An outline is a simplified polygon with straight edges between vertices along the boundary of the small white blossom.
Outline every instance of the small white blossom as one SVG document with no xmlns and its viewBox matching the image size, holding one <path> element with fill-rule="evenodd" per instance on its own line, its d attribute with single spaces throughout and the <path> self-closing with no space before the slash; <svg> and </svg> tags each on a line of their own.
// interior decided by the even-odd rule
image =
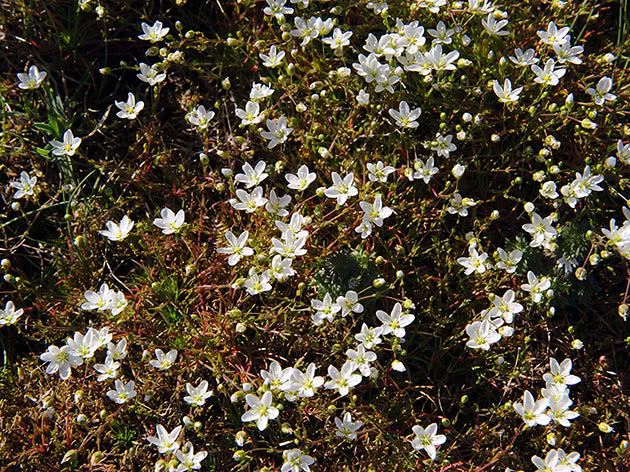
<svg viewBox="0 0 630 472">
<path fill-rule="evenodd" d="M 39 88 L 47 75 L 46 71 L 40 71 L 36 65 L 32 65 L 28 70 L 28 73 L 18 73 L 17 77 L 20 82 L 17 86 L 21 89 L 27 90 L 31 90 Z"/>
<path fill-rule="evenodd" d="M 157 21 L 151 26 L 144 22 L 140 23 L 144 34 L 138 36 L 138 38 L 143 40 L 147 40 L 153 43 L 157 42 L 164 38 L 169 31 L 169 27 L 164 27 L 160 21 Z"/>
<path fill-rule="evenodd" d="M 115 101 L 115 105 L 121 110 L 117 112 L 117 116 L 120 118 L 132 120 L 136 118 L 139 112 L 143 110 L 144 106 L 144 101 L 138 101 L 137 103 L 133 93 L 129 92 L 128 94 L 128 98 L 126 102 L 120 101 Z"/>
<path fill-rule="evenodd" d="M 153 220 L 153 224 L 162 230 L 162 234 L 172 234 L 178 232 L 184 223 L 185 216 L 184 211 L 180 209 L 176 214 L 168 208 L 163 208 L 161 211 L 161 218 L 157 218 Z"/>
</svg>

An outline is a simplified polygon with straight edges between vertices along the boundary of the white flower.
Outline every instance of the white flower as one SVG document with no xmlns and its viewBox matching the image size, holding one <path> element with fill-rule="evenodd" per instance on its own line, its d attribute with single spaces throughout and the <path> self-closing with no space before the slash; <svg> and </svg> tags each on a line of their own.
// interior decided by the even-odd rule
<svg viewBox="0 0 630 472">
<path fill-rule="evenodd" d="M 189 383 L 186 384 L 186 390 L 188 395 L 184 397 L 184 401 L 189 404 L 195 406 L 203 406 L 208 398 L 209 398 L 213 395 L 212 391 L 208 392 L 208 383 L 206 380 L 202 380 L 197 387 L 195 387 Z"/>
<path fill-rule="evenodd" d="M 292 258 L 283 258 L 281 255 L 277 254 L 272 258 L 271 266 L 268 270 L 269 275 L 279 281 L 284 281 L 289 277 L 295 275 L 295 271 L 291 268 L 292 262 Z"/>
<path fill-rule="evenodd" d="M 340 395 L 344 396 L 349 393 L 349 389 L 359 384 L 362 379 L 361 375 L 354 373 L 356 366 L 352 361 L 347 360 L 342 367 L 340 372 L 336 367 L 330 365 L 328 368 L 328 375 L 331 379 L 324 384 L 325 388 L 337 390 Z"/>
<path fill-rule="evenodd" d="M 186 119 L 193 125 L 197 127 L 202 130 L 206 130 L 210 123 L 210 121 L 215 117 L 215 112 L 211 110 L 206 110 L 205 105 L 199 105 L 186 115 Z"/>
<path fill-rule="evenodd" d="M 264 118 L 264 114 L 260 114 L 260 107 L 258 102 L 252 101 L 248 101 L 246 104 L 245 109 L 236 108 L 235 114 L 242 120 L 241 123 L 243 125 L 258 124 Z"/>
<path fill-rule="evenodd" d="M 559 195 L 556 190 L 556 186 L 555 182 L 551 181 L 547 181 L 542 184 L 540 190 L 539 188 L 539 193 L 546 198 L 552 199 L 556 199 Z"/>
<path fill-rule="evenodd" d="M 580 457 L 580 454 L 577 452 L 572 452 L 567 455 L 563 449 L 557 449 L 558 464 L 567 468 L 567 472 L 582 472 L 582 467 L 576 464 Z"/>
<path fill-rule="evenodd" d="M 306 472 L 311 472 L 310 466 L 315 462 L 314 458 L 308 455 L 303 454 L 300 449 L 292 449 L 283 453 L 285 461 L 281 468 L 281 472 L 299 472 L 303 471 Z"/>
<path fill-rule="evenodd" d="M 161 218 L 157 218 L 153 220 L 153 224 L 162 230 L 162 234 L 170 234 L 178 232 L 184 223 L 185 216 L 184 211 L 180 209 L 176 214 L 168 208 L 163 208 L 161 211 Z"/>
<path fill-rule="evenodd" d="M 322 301 L 318 300 L 311 300 L 311 307 L 317 311 L 312 317 L 313 322 L 315 325 L 319 325 L 326 319 L 331 322 L 332 322 L 334 315 L 342 309 L 337 303 L 333 303 L 332 298 L 328 292 L 324 297 Z"/>
<path fill-rule="evenodd" d="M 351 290 L 346 292 L 345 296 L 341 296 L 337 297 L 336 303 L 341 307 L 341 316 L 344 317 L 352 312 L 357 313 L 362 313 L 364 309 L 363 305 L 358 302 L 358 294 L 354 291 Z"/>
<path fill-rule="evenodd" d="M 148 442 L 157 447 L 160 454 L 166 454 L 174 452 L 180 448 L 177 439 L 181 432 L 182 426 L 178 426 L 169 433 L 160 423 L 156 426 L 157 437 L 151 436 L 147 438 Z"/>
<path fill-rule="evenodd" d="M 282 233 L 284 238 L 284 233 L 290 232 L 294 237 L 299 238 L 306 238 L 309 234 L 307 230 L 303 229 L 303 227 L 306 223 L 306 219 L 299 213 L 293 213 L 288 224 L 276 219 L 275 223 L 278 228 Z"/>
<path fill-rule="evenodd" d="M 536 471 L 543 472 L 563 472 L 568 471 L 571 469 L 560 468 L 558 462 L 558 453 L 556 449 L 551 449 L 547 454 L 544 460 L 536 455 L 531 458 L 532 463 L 537 467 Z"/>
<path fill-rule="evenodd" d="M 401 361 L 394 359 L 391 364 L 391 368 L 395 371 L 400 372 L 404 372 L 406 371 L 406 367 Z"/>
<path fill-rule="evenodd" d="M 513 250 L 508 254 L 503 248 L 498 248 L 497 251 L 500 260 L 499 261 L 496 266 L 501 269 L 505 270 L 508 273 L 513 273 L 516 271 L 516 267 L 522 258 L 522 252 L 518 250 Z"/>
<path fill-rule="evenodd" d="M 373 227 L 371 223 L 370 222 L 366 220 L 362 220 L 361 224 L 355 228 L 355 232 L 360 233 L 362 239 L 366 239 L 372 232 Z"/>
<path fill-rule="evenodd" d="M 509 56 L 510 60 L 517 65 L 523 67 L 527 67 L 537 63 L 539 59 L 535 57 L 535 50 L 530 48 L 524 52 L 520 48 L 516 48 L 514 52 L 515 52 L 515 56 Z"/>
<path fill-rule="evenodd" d="M 126 383 L 126 384 L 119 380 L 115 380 L 115 390 L 109 390 L 106 394 L 109 399 L 119 404 L 122 404 L 136 397 L 135 385 L 135 381 L 130 381 Z"/>
<path fill-rule="evenodd" d="M 335 28 L 333 32 L 332 37 L 329 37 L 322 39 L 322 42 L 329 45 L 333 50 L 347 46 L 350 44 L 350 38 L 354 32 L 350 31 L 344 32 L 339 28 Z"/>
<path fill-rule="evenodd" d="M 261 370 L 260 375 L 264 381 L 264 385 L 268 387 L 271 390 L 279 390 L 283 391 L 288 390 L 292 390 L 291 385 L 291 380 L 293 373 L 293 368 L 289 367 L 284 369 L 283 370 L 277 360 L 270 363 L 269 370 Z"/>
<path fill-rule="evenodd" d="M 366 4 L 366 8 L 371 9 L 373 9 L 375 14 L 378 15 L 387 10 L 388 10 L 388 5 L 386 1 L 371 1 Z"/>
<path fill-rule="evenodd" d="M 285 177 L 288 183 L 288 188 L 299 191 L 304 191 L 316 178 L 316 173 L 311 173 L 306 165 L 302 165 L 298 170 L 297 175 L 293 174 L 286 174 Z"/>
<path fill-rule="evenodd" d="M 571 425 L 570 421 L 580 416 L 576 411 L 568 410 L 573 403 L 571 399 L 567 396 L 565 396 L 558 399 L 549 399 L 549 409 L 547 413 L 551 420 L 559 424 L 564 427 L 570 427 Z"/>
<path fill-rule="evenodd" d="M 264 84 L 254 83 L 250 91 L 250 100 L 254 101 L 258 101 L 263 99 L 273 94 L 274 91 L 275 90 Z"/>
<path fill-rule="evenodd" d="M 258 429 L 262 431 L 267 428 L 268 421 L 277 418 L 279 414 L 279 410 L 272 406 L 272 391 L 267 391 L 260 398 L 252 394 L 247 394 L 245 398 L 247 404 L 250 408 L 241 417 L 241 421 L 246 422 L 256 421 Z"/>
<path fill-rule="evenodd" d="M 447 4 L 447 0 L 421 0 L 418 2 L 418 6 L 425 8 L 427 8 L 430 12 L 435 14 L 439 13 L 440 8 L 441 6 L 445 6 Z"/>
<path fill-rule="evenodd" d="M 460 53 L 456 50 L 450 52 L 446 54 L 443 53 L 443 49 L 441 44 L 437 44 L 428 51 L 424 53 L 424 59 L 431 67 L 437 71 L 455 70 L 457 67 L 455 62 L 459 57 Z"/>
<path fill-rule="evenodd" d="M 431 423 L 426 429 L 418 425 L 413 426 L 412 430 L 416 437 L 412 442 L 412 445 L 415 449 L 420 450 L 424 449 L 432 460 L 434 460 L 436 456 L 436 446 L 443 444 L 446 440 L 446 435 L 437 434 L 438 427 L 436 423 Z"/>
<path fill-rule="evenodd" d="M 120 118 L 124 118 L 132 120 L 136 118 L 138 114 L 144 107 L 144 102 L 140 101 L 136 102 L 135 96 L 130 91 L 128 94 L 128 98 L 126 102 L 120 101 L 115 101 L 115 105 L 121 110 L 116 114 Z"/>
<path fill-rule="evenodd" d="M 377 318 L 382 322 L 382 335 L 392 334 L 399 338 L 403 338 L 406 334 L 405 327 L 412 323 L 415 318 L 415 316 L 411 314 L 402 314 L 402 306 L 398 301 L 394 306 L 390 315 L 381 310 L 377 310 L 376 313 Z"/>
<path fill-rule="evenodd" d="M 370 96 L 366 91 L 362 89 L 357 93 L 356 98 L 355 96 L 358 105 L 365 105 L 369 104 Z"/>
<path fill-rule="evenodd" d="M 370 363 L 375 361 L 377 359 L 377 355 L 371 351 L 366 351 L 363 344 L 359 344 L 356 350 L 350 349 L 346 350 L 346 355 L 349 359 L 355 365 L 355 369 L 358 369 L 362 375 L 366 377 L 370 376 L 371 369 L 370 368 Z"/>
<path fill-rule="evenodd" d="M 249 213 L 255 212 L 258 207 L 263 206 L 267 203 L 267 199 L 263 197 L 263 191 L 262 187 L 258 186 L 250 193 L 244 190 L 240 189 L 236 189 L 236 194 L 240 201 L 231 204 L 236 209 L 245 211 Z"/>
<path fill-rule="evenodd" d="M 348 198 L 358 194 L 358 190 L 354 185 L 354 178 L 353 173 L 349 173 L 342 179 L 338 173 L 332 172 L 333 185 L 325 190 L 325 195 L 330 198 L 336 198 L 338 206 L 344 205 Z"/>
<path fill-rule="evenodd" d="M 106 356 L 111 357 L 115 360 L 120 360 L 124 359 L 127 355 L 127 341 L 125 337 L 116 344 L 110 342 L 107 346 L 108 351 Z"/>
<path fill-rule="evenodd" d="M 63 138 L 63 142 L 55 140 L 51 141 L 50 145 L 51 144 L 53 148 L 52 153 L 56 156 L 73 156 L 80 145 L 83 139 L 76 137 L 74 137 L 72 131 L 69 129 L 64 132 Z"/>
<path fill-rule="evenodd" d="M 294 8 L 286 7 L 286 0 L 265 0 L 268 6 L 263 9 L 263 11 L 266 15 L 273 16 L 279 20 L 284 19 L 284 15 L 292 14 L 294 12 Z"/>
<path fill-rule="evenodd" d="M 245 280 L 244 285 L 248 294 L 253 296 L 272 289 L 272 287 L 270 283 L 271 277 L 267 271 L 260 274 L 251 273 L 249 278 Z"/>
<path fill-rule="evenodd" d="M 443 21 L 439 21 L 435 29 L 428 29 L 427 33 L 433 37 L 432 44 L 451 44 L 452 40 L 451 36 L 453 35 L 455 29 L 447 29 L 447 28 Z"/>
<path fill-rule="evenodd" d="M 527 276 L 528 280 L 528 284 L 522 284 L 521 289 L 530 293 L 531 298 L 534 303 L 539 303 L 542 299 L 542 294 L 551 287 L 551 282 L 547 277 L 543 277 L 539 280 L 536 276 L 532 271 L 528 271 Z"/>
<path fill-rule="evenodd" d="M 27 90 L 30 89 L 38 89 L 48 73 L 41 71 L 41 73 L 36 65 L 32 65 L 28 70 L 28 73 L 18 73 L 17 77 L 20 82 L 18 85 L 19 88 Z"/>
<path fill-rule="evenodd" d="M 566 42 L 566 37 L 569 32 L 570 28 L 568 27 L 563 27 L 559 29 L 557 27 L 553 21 L 548 24 L 546 31 L 538 31 L 537 34 L 544 43 L 552 46 L 555 44 L 561 44 Z"/>
<path fill-rule="evenodd" d="M 259 53 L 259 55 L 262 60 L 265 67 L 274 68 L 280 65 L 282 61 L 285 56 L 285 52 L 281 50 L 278 52 L 276 45 L 272 45 L 270 49 L 268 54 Z"/>
<path fill-rule="evenodd" d="M 554 44 L 553 48 L 557 56 L 559 63 L 563 63 L 568 62 L 574 64 L 580 64 L 584 61 L 577 56 L 583 53 L 583 46 L 571 46 L 570 40 L 570 36 L 567 36 L 567 41 L 561 44 Z"/>
<path fill-rule="evenodd" d="M 151 27 L 146 23 L 142 22 L 141 25 L 144 34 L 138 36 L 138 38 L 143 40 L 147 40 L 153 43 L 157 42 L 164 38 L 169 31 L 169 27 L 164 27 L 160 21 L 156 21 Z"/>
<path fill-rule="evenodd" d="M 230 231 L 226 231 L 225 237 L 229 247 L 225 248 L 217 248 L 217 252 L 221 254 L 230 254 L 228 261 L 229 266 L 235 266 L 242 257 L 246 257 L 254 254 L 253 250 L 245 245 L 248 238 L 248 231 L 244 231 L 237 237 Z"/>
<path fill-rule="evenodd" d="M 275 120 L 266 119 L 266 124 L 268 131 L 261 132 L 261 136 L 266 139 L 271 140 L 268 144 L 268 148 L 271 149 L 277 145 L 285 142 L 293 129 L 287 126 L 287 117 L 283 116 Z"/>
<path fill-rule="evenodd" d="M 303 247 L 307 241 L 305 237 L 295 237 L 291 231 L 282 233 L 282 240 L 278 240 L 277 238 L 272 238 L 272 246 L 271 253 L 275 252 L 282 256 L 290 258 L 305 255 L 307 251 Z"/>
<path fill-rule="evenodd" d="M 451 152 L 455 151 L 458 147 L 452 143 L 453 136 L 451 134 L 443 136 L 439 133 L 437 133 L 435 141 L 431 144 L 431 150 L 436 151 L 438 155 L 442 157 L 449 158 Z"/>
<path fill-rule="evenodd" d="M 590 88 L 590 87 L 586 89 L 586 93 L 592 96 L 594 102 L 598 105 L 604 105 L 606 101 L 613 101 L 616 99 L 616 95 L 609 93 L 612 87 L 612 80 L 608 77 L 603 77 L 597 82 L 596 89 Z"/>
<path fill-rule="evenodd" d="M 157 64 L 150 66 L 144 63 L 139 63 L 139 69 L 140 71 L 137 75 L 138 79 L 149 84 L 150 86 L 154 86 L 159 83 L 165 80 L 167 74 L 159 71 Z"/>
<path fill-rule="evenodd" d="M 108 309 L 112 296 L 112 292 L 106 283 L 103 283 L 97 293 L 91 290 L 86 291 L 84 294 L 86 301 L 80 306 L 84 310 L 91 311 L 95 309 L 100 311 Z"/>
<path fill-rule="evenodd" d="M 301 46 L 305 46 L 307 44 L 313 39 L 319 36 L 319 31 L 315 27 L 316 17 L 311 17 L 306 21 L 301 17 L 295 17 L 294 19 L 295 29 L 290 31 L 291 35 L 297 37 L 302 38 Z"/>
<path fill-rule="evenodd" d="M 27 195 L 34 195 L 34 188 L 37 182 L 37 176 L 30 176 L 28 172 L 22 171 L 20 174 L 20 181 L 12 181 L 9 185 L 17 190 L 13 196 L 13 198 L 18 199 L 23 197 Z"/>
<path fill-rule="evenodd" d="M 353 63 L 353 67 L 361 77 L 363 77 L 368 84 L 374 81 L 381 81 L 386 80 L 385 75 L 388 66 L 384 64 L 379 63 L 377 55 L 372 53 L 366 56 L 360 53 L 358 57 L 359 63 Z"/>
<path fill-rule="evenodd" d="M 173 349 L 166 354 L 159 348 L 155 350 L 156 359 L 150 361 L 149 363 L 152 367 L 156 368 L 161 371 L 167 370 L 171 368 L 175 361 L 178 355 L 178 351 Z"/>
<path fill-rule="evenodd" d="M 503 297 L 495 296 L 492 302 L 494 306 L 498 311 L 498 314 L 503 318 L 506 323 L 512 323 L 514 314 L 517 314 L 523 311 L 523 306 L 515 301 L 516 298 L 514 290 L 511 289 L 506 291 Z"/>
<path fill-rule="evenodd" d="M 70 346 L 64 345 L 61 349 L 51 344 L 46 352 L 40 355 L 40 360 L 49 363 L 46 369 L 46 374 L 52 374 L 58 371 L 61 379 L 65 380 L 71 375 L 71 368 L 83 364 L 83 359 Z"/>
<path fill-rule="evenodd" d="M 23 314 L 24 310 L 22 309 L 15 310 L 15 307 L 12 301 L 7 301 L 4 309 L 0 309 L 0 326 L 5 325 L 14 325 Z"/>
<path fill-rule="evenodd" d="M 339 418 L 335 417 L 334 421 L 337 428 L 336 436 L 351 440 L 356 439 L 357 435 L 357 431 L 363 426 L 363 422 L 359 421 L 353 422 L 350 412 L 346 412 L 343 417 L 343 420 Z"/>
<path fill-rule="evenodd" d="M 323 385 L 324 381 L 323 377 L 319 376 L 315 376 L 316 366 L 314 363 L 310 363 L 307 368 L 305 373 L 303 373 L 298 369 L 294 368 L 292 372 L 291 382 L 287 389 L 291 391 L 296 391 L 298 396 L 302 398 L 309 398 L 314 396 L 316 390 Z"/>
<path fill-rule="evenodd" d="M 399 105 L 399 110 L 389 109 L 388 111 L 391 117 L 396 121 L 396 125 L 403 128 L 417 128 L 419 125 L 417 120 L 421 113 L 421 108 L 419 107 L 412 110 L 409 106 L 406 101 L 401 101 Z"/>
<path fill-rule="evenodd" d="M 418 158 L 414 163 L 414 170 L 416 171 L 411 174 L 412 179 L 419 179 L 423 180 L 427 185 L 431 179 L 439 170 L 438 168 L 434 166 L 434 157 L 429 157 L 426 162 Z"/>
<path fill-rule="evenodd" d="M 391 166 L 385 166 L 382 161 L 378 161 L 376 164 L 368 163 L 367 165 L 368 173 L 368 177 L 370 181 L 375 181 L 383 183 L 387 182 L 388 175 L 395 172 L 397 170 Z"/>
<path fill-rule="evenodd" d="M 120 367 L 120 362 L 116 362 L 113 358 L 107 356 L 104 364 L 95 364 L 94 369 L 100 374 L 97 378 L 97 381 L 101 382 L 107 379 L 115 379 L 118 375 L 118 370 Z"/>
<path fill-rule="evenodd" d="M 481 20 L 482 25 L 487 32 L 491 35 L 498 36 L 504 36 L 510 33 L 501 29 L 508 24 L 508 19 L 504 19 L 497 21 L 493 14 L 490 12 L 486 18 Z"/>
<path fill-rule="evenodd" d="M 268 174 L 264 172 L 266 165 L 265 161 L 259 161 L 254 168 L 247 162 L 242 166 L 243 173 L 240 173 L 235 176 L 235 180 L 236 182 L 245 184 L 245 187 L 248 188 L 254 187 L 258 185 L 267 178 Z"/>
<path fill-rule="evenodd" d="M 471 339 L 467 341 L 466 346 L 473 349 L 489 350 L 491 344 L 498 342 L 500 340 L 501 336 L 490 322 L 486 320 L 482 321 L 476 321 L 466 326 L 466 332 Z"/>
<path fill-rule="evenodd" d="M 192 470 L 197 470 L 201 469 L 201 462 L 207 457 L 208 453 L 205 451 L 200 451 L 195 454 L 193 446 L 191 442 L 187 442 L 182 449 L 176 451 L 175 456 L 180 463 L 175 470 L 175 472 L 186 472 Z"/>
<path fill-rule="evenodd" d="M 106 230 L 101 230 L 97 232 L 102 235 L 106 237 L 112 241 L 120 241 L 126 238 L 133 227 L 134 223 L 129 217 L 125 215 L 121 220 L 118 225 L 112 221 L 106 221 Z"/>
<path fill-rule="evenodd" d="M 528 426 L 532 427 L 536 425 L 547 425 L 551 421 L 550 417 L 546 414 L 544 412 L 549 405 L 549 399 L 543 398 L 534 401 L 534 398 L 530 392 L 526 390 L 523 397 L 523 403 L 514 403 L 513 406 L 514 410 L 521 416 L 523 420 Z"/>
<path fill-rule="evenodd" d="M 468 197 L 463 198 L 459 193 L 455 193 L 449 201 L 449 205 L 447 208 L 447 212 L 450 214 L 457 214 L 464 217 L 468 215 L 468 208 L 476 205 L 477 203 L 472 199 Z"/>
<path fill-rule="evenodd" d="M 515 88 L 517 89 L 512 90 L 512 85 L 510 79 L 505 79 L 502 87 L 497 80 L 493 80 L 493 89 L 498 98 L 500 102 L 505 103 L 515 103 L 518 101 L 520 92 L 522 91 L 523 87 Z"/>
<path fill-rule="evenodd" d="M 557 235 L 557 231 L 552 225 L 554 217 L 552 214 L 543 219 L 535 212 L 531 212 L 531 224 L 523 224 L 522 228 L 529 233 L 530 233 L 533 239 L 530 243 L 530 247 L 538 247 L 542 245 L 546 248 L 549 248 L 549 242 L 553 240 Z"/>
<path fill-rule="evenodd" d="M 370 349 L 376 345 L 380 344 L 382 341 L 380 337 L 383 332 L 383 328 L 379 327 L 369 328 L 364 322 L 362 325 L 361 332 L 355 335 L 354 338 L 362 344 L 366 349 Z"/>
<path fill-rule="evenodd" d="M 554 86 L 559 83 L 559 79 L 563 77 L 566 73 L 566 69 L 555 69 L 555 61 L 550 58 L 545 63 L 544 70 L 535 64 L 531 66 L 532 71 L 536 74 L 535 82 L 545 85 L 550 85 Z"/>
<path fill-rule="evenodd" d="M 579 383 L 582 380 L 577 376 L 569 374 L 572 368 L 572 361 L 568 358 L 559 363 L 555 358 L 550 358 L 550 366 L 551 372 L 543 375 L 543 377 L 548 387 L 552 385 L 564 387 Z"/>
<path fill-rule="evenodd" d="M 84 336 L 81 332 L 76 332 L 72 338 L 68 337 L 66 340 L 66 344 L 70 347 L 73 352 L 84 359 L 88 359 L 93 357 L 96 350 L 100 348 L 101 346 L 99 339 L 95 337 L 95 331 L 93 328 L 89 328 Z"/>
<path fill-rule="evenodd" d="M 265 204 L 265 209 L 268 213 L 278 215 L 276 216 L 282 217 L 286 216 L 290 213 L 284 208 L 289 204 L 291 200 L 291 195 L 283 195 L 282 197 L 278 197 L 274 189 L 270 191 L 269 199 L 266 205 Z"/>
<path fill-rule="evenodd" d="M 362 201 L 359 204 L 364 213 L 363 220 L 380 227 L 383 225 L 383 220 L 389 217 L 393 213 L 392 209 L 388 207 L 384 207 L 382 203 L 382 198 L 379 193 L 375 198 L 374 204 Z"/>
<path fill-rule="evenodd" d="M 472 244 L 468 246 L 469 257 L 461 257 L 456 260 L 461 265 L 465 267 L 465 275 L 469 275 L 475 272 L 479 274 L 484 273 L 487 269 L 485 261 L 489 258 L 487 253 L 483 252 L 480 255 Z"/>
</svg>

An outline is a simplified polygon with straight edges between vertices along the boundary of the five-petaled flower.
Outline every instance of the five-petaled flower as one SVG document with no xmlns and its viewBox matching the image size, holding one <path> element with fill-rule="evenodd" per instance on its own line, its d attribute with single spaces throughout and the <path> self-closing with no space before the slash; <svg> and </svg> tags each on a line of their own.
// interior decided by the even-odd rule
<svg viewBox="0 0 630 472">
<path fill-rule="evenodd" d="M 99 233 L 107 238 L 112 241 L 118 241 L 122 240 L 126 238 L 133 227 L 134 223 L 129 217 L 125 215 L 121 220 L 119 225 L 111 221 L 106 221 L 106 230 L 100 230 Z"/>
<path fill-rule="evenodd" d="M 144 102 L 140 101 L 136 102 L 136 99 L 133 93 L 129 92 L 127 101 L 115 101 L 115 105 L 119 108 L 120 112 L 117 112 L 117 116 L 120 118 L 132 120 L 136 118 L 138 114 L 144 107 Z"/>
<path fill-rule="evenodd" d="M 278 417 L 279 411 L 276 407 L 272 406 L 272 399 L 273 399 L 271 391 L 267 391 L 260 398 L 252 394 L 247 394 L 245 399 L 250 409 L 241 416 L 241 421 L 246 422 L 251 422 L 256 421 L 257 426 L 260 431 L 266 429 L 269 420 L 272 420 Z"/>
<path fill-rule="evenodd" d="M 65 131 L 63 137 L 63 141 L 54 140 L 50 143 L 53 148 L 52 153 L 56 156 L 73 156 L 80 145 L 82 141 L 82 139 L 78 137 L 74 137 L 72 130 L 69 129 Z"/>
<path fill-rule="evenodd" d="M 17 76 L 19 81 L 18 88 L 28 90 L 31 89 L 36 89 L 40 87 L 47 74 L 44 70 L 40 72 L 36 65 L 32 65 L 28 70 L 28 73 L 18 73 Z"/>
<path fill-rule="evenodd" d="M 446 440 L 446 435 L 437 434 L 438 427 L 436 423 L 431 423 L 426 429 L 418 425 L 413 426 L 412 430 L 416 437 L 412 442 L 413 447 L 418 450 L 424 449 L 431 459 L 434 460 L 436 456 L 436 446 L 443 444 Z"/>
<path fill-rule="evenodd" d="M 162 234 L 172 234 L 178 232 L 184 223 L 185 215 L 183 210 L 181 208 L 176 214 L 168 208 L 163 208 L 161 211 L 161 218 L 157 218 L 153 220 L 153 224 L 162 230 Z"/>
</svg>

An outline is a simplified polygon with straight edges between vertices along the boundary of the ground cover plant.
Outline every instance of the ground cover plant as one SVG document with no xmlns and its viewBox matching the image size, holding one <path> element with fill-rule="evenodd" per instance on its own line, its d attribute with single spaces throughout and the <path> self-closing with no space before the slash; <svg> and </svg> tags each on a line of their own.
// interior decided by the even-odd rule
<svg viewBox="0 0 630 472">
<path fill-rule="evenodd" d="M 478 471 L 630 471 L 629 404 L 630 170 L 630 27 L 627 2 L 553 0 L 501 3 L 479 0 L 360 1 L 8 0 L 0 8 L 1 88 L 0 329 L 0 471 Z"/>
</svg>

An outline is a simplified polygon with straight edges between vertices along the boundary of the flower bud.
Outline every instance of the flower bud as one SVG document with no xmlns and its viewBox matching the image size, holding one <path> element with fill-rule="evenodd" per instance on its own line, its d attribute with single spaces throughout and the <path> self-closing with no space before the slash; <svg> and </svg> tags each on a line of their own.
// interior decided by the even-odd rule
<svg viewBox="0 0 630 472">
<path fill-rule="evenodd" d="M 104 457 L 104 455 L 101 451 L 97 451 L 93 453 L 90 459 L 90 464 L 93 465 L 91 466 L 96 465 L 101 462 Z"/>
<path fill-rule="evenodd" d="M 75 461 L 79 452 L 75 449 L 70 449 L 72 450 L 67 451 L 59 464 L 63 464 L 70 461 Z"/>
<path fill-rule="evenodd" d="M 373 280 L 372 285 L 375 288 L 379 288 L 385 285 L 386 282 L 385 279 L 381 278 L 377 278 Z"/>
<path fill-rule="evenodd" d="M 578 280 L 583 281 L 585 280 L 587 276 L 587 270 L 581 267 L 575 270 L 575 276 Z"/>
<path fill-rule="evenodd" d="M 87 424 L 88 420 L 87 416 L 84 414 L 79 414 L 78 416 L 77 414 L 76 420 L 77 424 L 82 425 L 83 425 Z"/>
<path fill-rule="evenodd" d="M 235 436 L 235 442 L 239 447 L 243 447 L 247 439 L 247 433 L 244 431 L 239 431 Z"/>
<path fill-rule="evenodd" d="M 237 462 L 241 462 L 247 459 L 246 452 L 242 450 L 237 450 L 233 455 L 233 459 Z"/>
</svg>

